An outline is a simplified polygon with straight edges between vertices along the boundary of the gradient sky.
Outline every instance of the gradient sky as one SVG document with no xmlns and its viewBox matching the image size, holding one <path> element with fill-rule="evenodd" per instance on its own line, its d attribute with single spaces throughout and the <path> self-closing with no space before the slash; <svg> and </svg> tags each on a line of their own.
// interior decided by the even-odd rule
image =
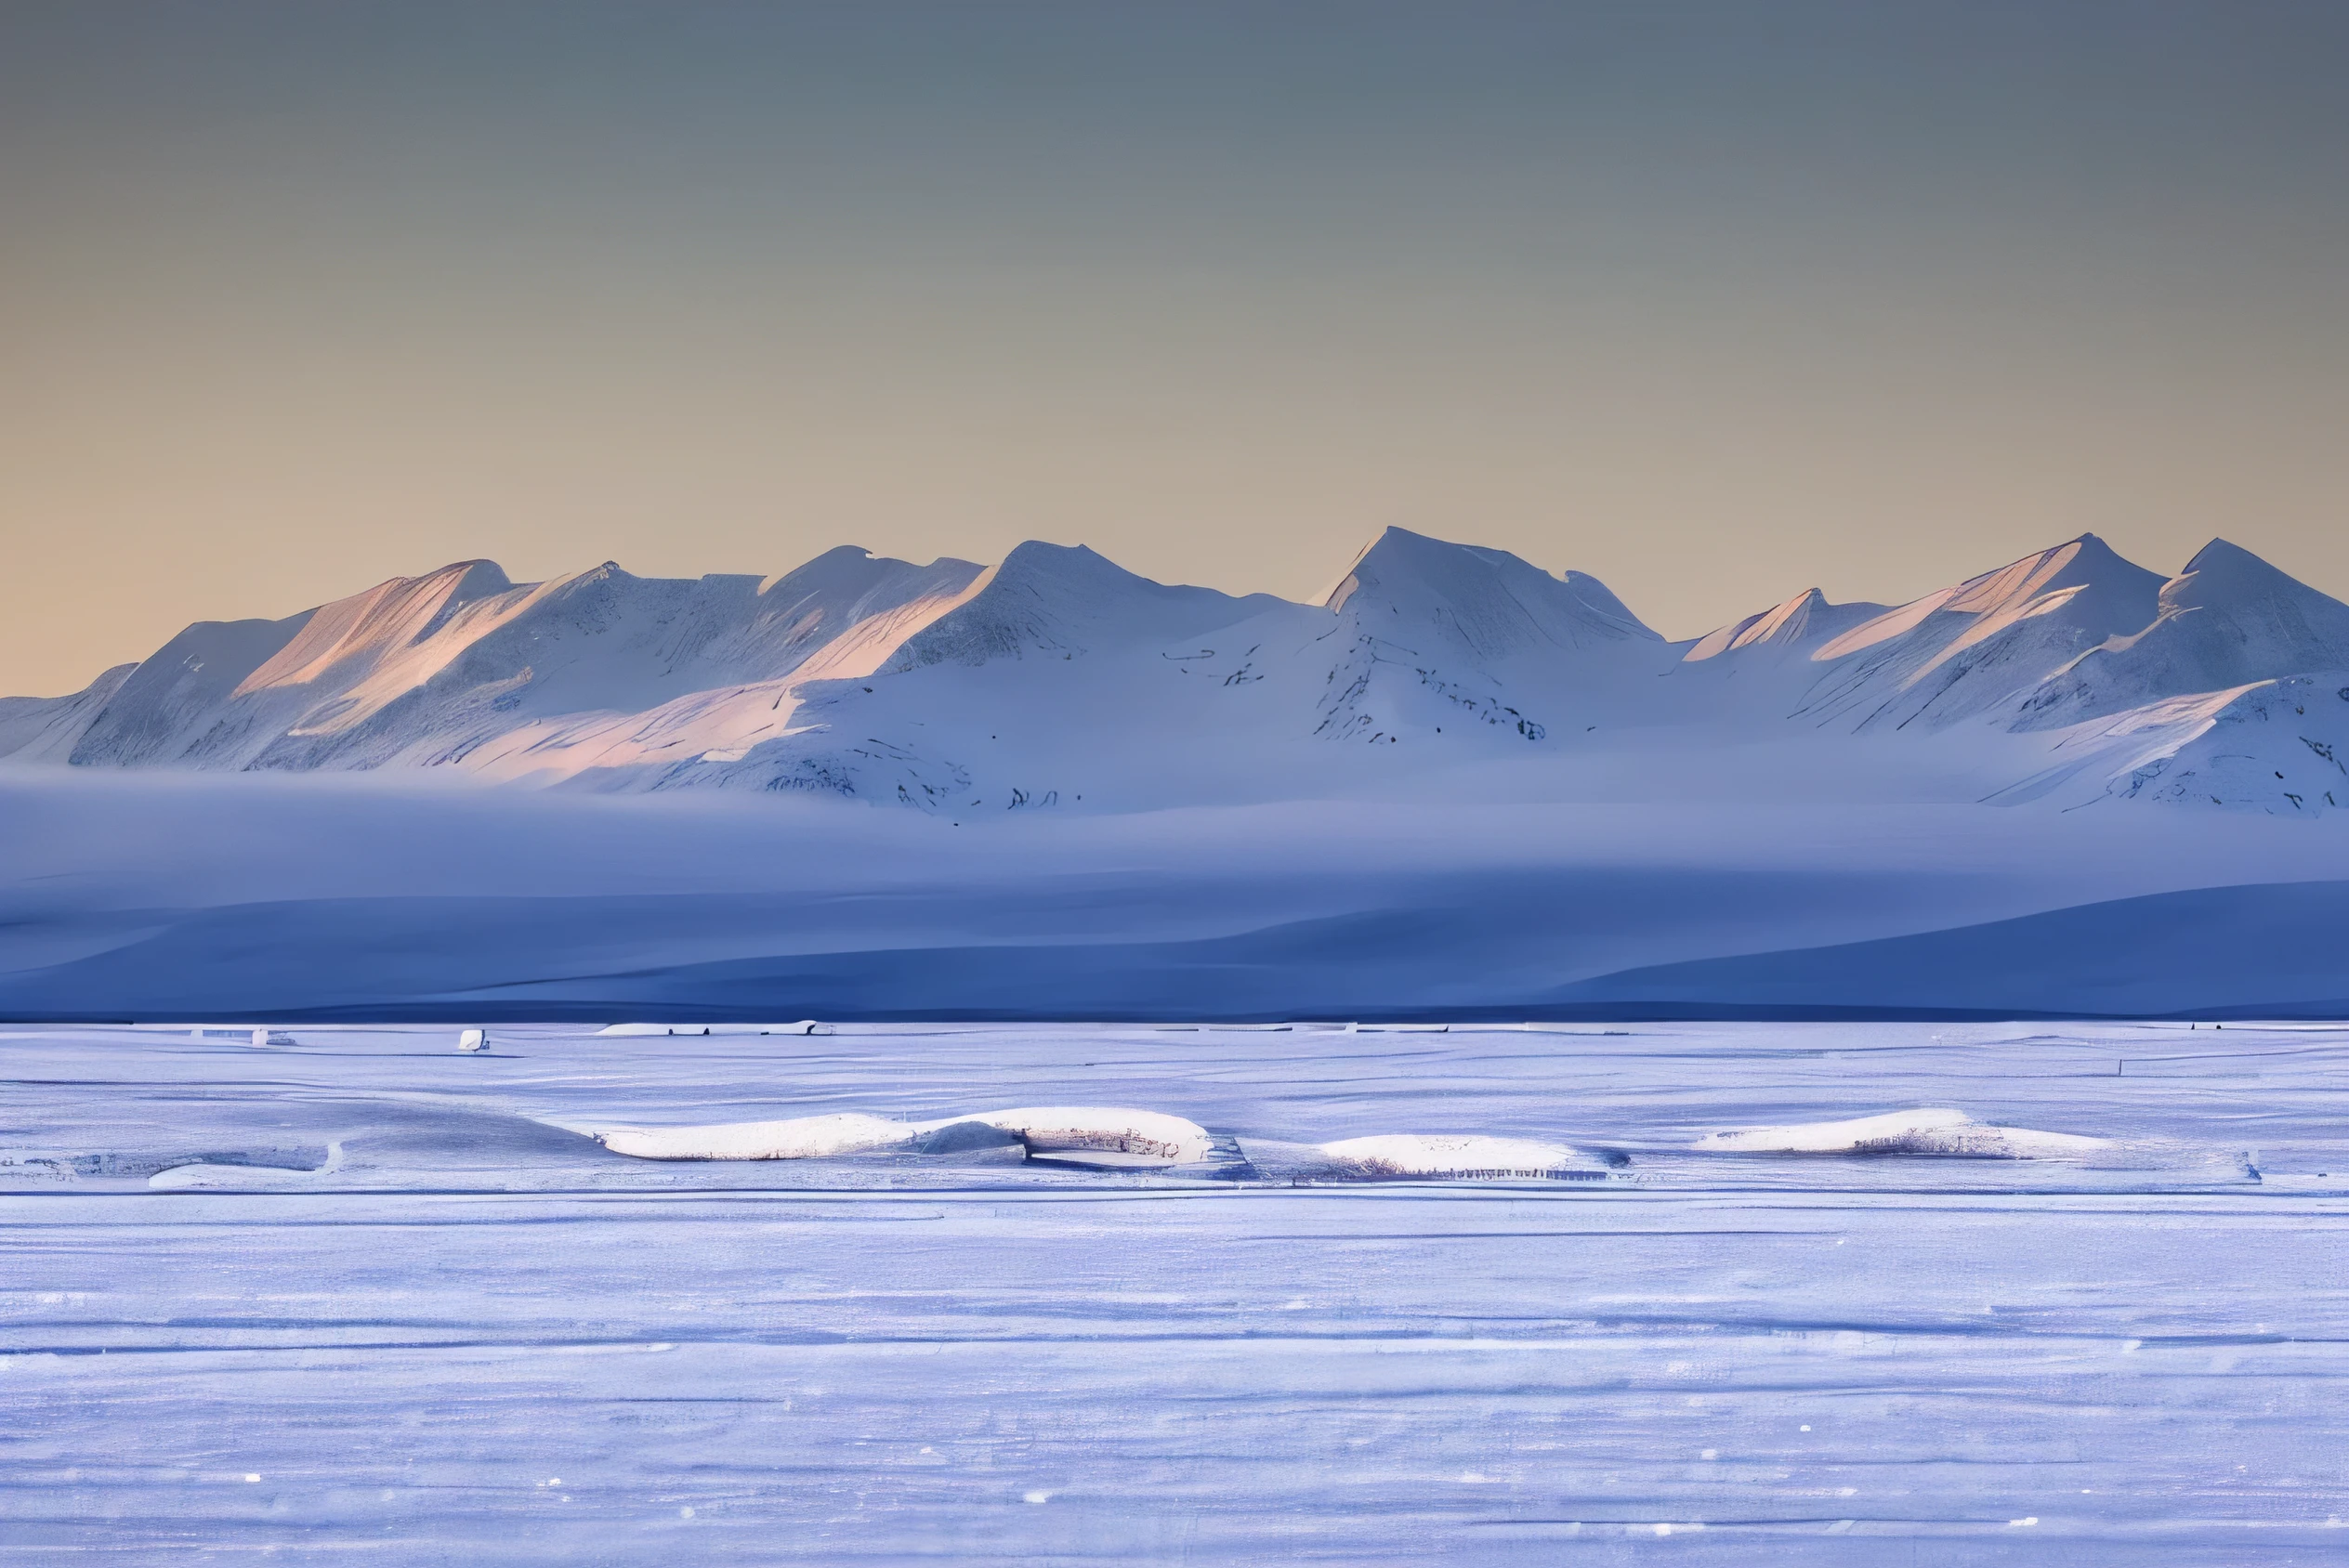
<svg viewBox="0 0 2349 1568">
<path fill-rule="evenodd" d="M 474 555 L 534 578 L 615 559 L 638 573 L 778 572 L 831 545 L 991 559 L 1023 537 L 1087 543 L 1155 578 L 1318 596 L 1375 530 L 1394 523 L 1597 573 L 1662 632 L 1688 636 L 1817 582 L 1833 597 L 1904 598 L 2087 529 L 2162 570 L 2221 533 L 2339 595 L 2349 577 L 2349 4 L 2117 3 L 1065 5 L 112 4 L 6 2 L 0 37 L 0 691 L 57 693 L 199 619 L 275 614 Z"/>
</svg>

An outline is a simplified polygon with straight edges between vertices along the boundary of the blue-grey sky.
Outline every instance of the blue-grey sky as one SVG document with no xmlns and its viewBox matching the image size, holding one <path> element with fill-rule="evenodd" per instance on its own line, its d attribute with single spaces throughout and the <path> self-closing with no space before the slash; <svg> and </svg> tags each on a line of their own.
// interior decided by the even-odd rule
<svg viewBox="0 0 2349 1568">
<path fill-rule="evenodd" d="M 1150 576 L 1310 596 L 1369 535 L 1392 522 L 1598 573 L 1661 631 L 1686 636 L 1817 583 L 1834 597 L 1901 598 L 2089 528 L 2158 568 L 2222 533 L 2338 595 L 2349 583 L 2349 4 L 1062 4 L 12 3 L 0 31 L 0 691 L 63 691 L 199 617 L 277 614 L 450 559 L 486 555 L 531 578 L 615 558 L 637 572 L 779 571 L 833 544 L 991 558 L 1026 536 L 1089 543 Z"/>
</svg>

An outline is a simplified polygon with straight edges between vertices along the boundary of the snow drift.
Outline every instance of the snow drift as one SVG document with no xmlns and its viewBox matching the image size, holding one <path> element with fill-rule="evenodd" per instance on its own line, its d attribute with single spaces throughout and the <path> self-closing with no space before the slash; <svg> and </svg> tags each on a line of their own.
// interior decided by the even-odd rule
<svg viewBox="0 0 2349 1568">
<path fill-rule="evenodd" d="M 1953 1156 L 1962 1157 L 2018 1159 L 2080 1157 L 2113 1148 L 2109 1140 L 1984 1124 L 1955 1108 L 1925 1108 L 1843 1120 L 1718 1131 L 1700 1137 L 1694 1147 L 1700 1151 L 1725 1153 Z"/>
<path fill-rule="evenodd" d="M 873 1151 L 951 1152 L 985 1144 L 980 1130 L 1020 1143 L 1033 1155 L 1125 1156 L 1170 1165 L 1200 1162 L 1209 1155 L 1210 1138 L 1203 1129 L 1183 1118 L 1148 1111 L 1089 1107 L 1023 1107 L 908 1123 L 851 1112 L 775 1121 L 650 1129 L 605 1127 L 593 1134 L 607 1149 L 642 1158 L 675 1160 L 768 1160 L 814 1158 Z"/>
<path fill-rule="evenodd" d="M 1364 1177 L 1490 1178 L 1518 1177 L 1553 1178 L 1568 1175 L 1599 1175 L 1601 1163 L 1564 1145 L 1531 1140 L 1474 1135 L 1371 1135 L 1320 1144 L 1320 1151 L 1346 1172 Z"/>
</svg>

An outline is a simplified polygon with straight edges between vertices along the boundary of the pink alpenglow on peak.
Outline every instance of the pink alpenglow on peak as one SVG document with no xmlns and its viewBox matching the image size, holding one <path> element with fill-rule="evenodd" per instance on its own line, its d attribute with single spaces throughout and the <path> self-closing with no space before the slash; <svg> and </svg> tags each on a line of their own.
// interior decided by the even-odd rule
<svg viewBox="0 0 2349 1568">
<path fill-rule="evenodd" d="M 1814 588 L 1687 643 L 1663 640 L 1594 577 L 1545 570 L 1515 555 L 1390 528 L 1358 554 L 1322 604 L 1156 583 L 1082 547 L 1028 542 L 992 568 L 948 558 L 919 566 L 842 546 L 784 574 L 644 580 L 610 563 L 544 582 L 515 584 L 492 562 L 461 562 L 278 621 L 202 622 L 70 698 L 0 699 L 0 758 L 26 764 L 269 773 L 383 772 L 613 793 L 717 791 L 779 792 L 910 807 L 953 821 L 1006 814 L 1081 815 L 1345 796 L 1663 800 L 1765 790 L 1773 799 L 2146 803 L 2318 816 L 2349 799 L 2329 673 L 2349 668 L 2349 608 L 2221 540 L 2165 581 L 2087 534 L 1897 607 L 1831 603 Z"/>
</svg>

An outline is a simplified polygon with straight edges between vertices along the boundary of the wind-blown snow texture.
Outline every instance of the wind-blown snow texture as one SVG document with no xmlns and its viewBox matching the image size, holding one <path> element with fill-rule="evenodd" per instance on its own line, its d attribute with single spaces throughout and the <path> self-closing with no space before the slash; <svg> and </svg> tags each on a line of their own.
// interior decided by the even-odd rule
<svg viewBox="0 0 2349 1568">
<path fill-rule="evenodd" d="M 993 1563 L 1970 1564 L 2334 1564 L 2348 1539 L 2349 1031 L 2315 1028 L 1875 1025 L 1411 1031 L 1017 1028 L 651 1039 L 515 1027 L 461 1056 L 455 1032 L 295 1029 L 282 1047 L 156 1032 L 46 1030 L 0 1037 L 10 1109 L 0 1140 L 0 1556 L 164 1568 L 210 1557 L 289 1563 Z M 1227 1154 L 1214 1177 L 1042 1165 L 1002 1141 L 806 1160 L 632 1160 L 572 1129 L 844 1116 L 927 1124 L 1004 1104 L 1129 1106 L 1197 1124 Z M 1987 1126 L 2100 1142 L 2039 1157 L 1711 1150 L 1708 1133 L 1883 1117 L 1946 1129 L 1954 1109 Z M 1525 1180 L 1411 1182 L 1328 1155 L 1367 1138 L 1375 1149 L 1575 1166 Z"/>
</svg>

